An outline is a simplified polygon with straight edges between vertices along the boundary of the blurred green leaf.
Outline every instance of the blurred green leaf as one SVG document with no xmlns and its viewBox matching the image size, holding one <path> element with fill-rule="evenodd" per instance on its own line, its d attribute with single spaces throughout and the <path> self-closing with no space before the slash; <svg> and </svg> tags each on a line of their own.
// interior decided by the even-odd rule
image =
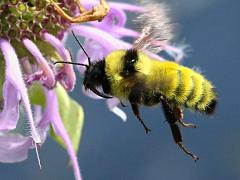
<svg viewBox="0 0 240 180">
<path fill-rule="evenodd" d="M 81 137 L 81 134 L 84 121 L 84 115 L 82 107 L 74 100 L 69 97 L 67 93 L 62 86 L 58 85 L 56 89 L 58 100 L 59 110 L 62 121 L 67 132 L 72 142 L 75 152 L 77 153 Z M 55 140 L 62 146 L 66 148 L 64 143 L 60 137 L 55 134 L 52 128 L 51 127 L 50 133 L 51 137 Z"/>
<path fill-rule="evenodd" d="M 37 82 L 34 83 L 29 87 L 28 91 L 29 97 L 31 104 L 38 105 L 43 106 L 41 107 L 45 107 L 45 96 L 42 86 Z"/>
</svg>

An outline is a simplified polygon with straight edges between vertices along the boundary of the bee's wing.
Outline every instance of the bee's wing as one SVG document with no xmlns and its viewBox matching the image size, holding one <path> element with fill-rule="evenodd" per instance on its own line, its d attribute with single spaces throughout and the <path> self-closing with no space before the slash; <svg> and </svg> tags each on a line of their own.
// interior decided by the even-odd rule
<svg viewBox="0 0 240 180">
<path fill-rule="evenodd" d="M 138 16 L 136 20 L 135 20 L 137 24 L 139 24 L 142 30 L 140 35 L 133 45 L 133 48 L 144 51 L 144 50 L 149 51 L 155 53 L 159 52 L 161 49 L 161 45 L 173 39 L 173 24 L 171 24 L 169 16 L 169 11 L 167 7 L 164 3 L 153 3 L 149 4 L 144 5 L 144 12 Z"/>
</svg>

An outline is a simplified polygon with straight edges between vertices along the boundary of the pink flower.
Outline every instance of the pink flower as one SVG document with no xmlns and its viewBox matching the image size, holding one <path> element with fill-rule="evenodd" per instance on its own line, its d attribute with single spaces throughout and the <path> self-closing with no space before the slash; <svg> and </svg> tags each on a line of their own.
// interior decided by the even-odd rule
<svg viewBox="0 0 240 180">
<path fill-rule="evenodd" d="M 59 113 L 59 108 L 57 96 L 54 90 L 58 81 L 67 91 L 73 90 L 76 80 L 75 74 L 71 65 L 65 64 L 56 68 L 53 66 L 52 61 L 71 61 L 71 57 L 68 51 L 61 42 L 62 36 L 70 24 L 66 22 L 62 22 L 60 15 L 53 11 L 53 7 L 46 1 L 34 1 L 32 4 L 26 1 L 4 1 L 0 3 L 0 16 L 6 18 L 1 18 L 0 23 L 0 48 L 2 55 L 0 70 L 3 74 L 0 79 L 0 88 L 2 88 L 0 96 L 0 101 L 2 108 L 0 112 L 0 162 L 10 163 L 22 161 L 27 158 L 29 148 L 36 148 L 39 164 L 41 166 L 37 150 L 45 141 L 50 124 L 53 127 L 55 134 L 59 136 L 64 142 L 73 165 L 74 173 L 76 179 L 81 179 L 81 176 L 76 154 L 73 147 L 71 140 L 63 124 L 62 119 Z M 15 130 L 19 119 L 19 111 L 20 105 L 24 107 L 30 130 L 29 136 L 17 133 L 13 133 L 12 130 Z M 36 102 L 32 102 L 31 98 L 44 102 L 41 105 Z M 42 91 L 42 95 L 31 89 L 37 86 L 38 91 Z M 32 94 L 30 99 L 29 92 Z"/>
</svg>

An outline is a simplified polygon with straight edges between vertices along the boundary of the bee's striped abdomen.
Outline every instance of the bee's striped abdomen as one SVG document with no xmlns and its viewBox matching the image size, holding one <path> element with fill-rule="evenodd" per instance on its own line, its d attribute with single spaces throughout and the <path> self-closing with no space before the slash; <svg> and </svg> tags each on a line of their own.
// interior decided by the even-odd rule
<svg viewBox="0 0 240 180">
<path fill-rule="evenodd" d="M 196 104 L 195 109 L 206 112 L 208 114 L 212 114 L 214 112 L 217 101 L 216 103 L 216 93 L 213 86 L 212 85 L 209 81 L 205 79 L 203 83 L 203 91 L 202 96 L 199 102 Z"/>
<path fill-rule="evenodd" d="M 181 66 L 179 68 L 179 82 L 178 87 L 176 91 L 176 94 L 175 99 L 177 103 L 184 105 L 189 108 L 192 109 L 209 114 L 213 113 L 216 103 L 216 93 L 215 93 L 213 85 L 200 74 L 188 68 Z"/>
<path fill-rule="evenodd" d="M 194 84 L 193 85 L 192 74 L 192 70 L 188 68 L 182 67 L 184 66 L 180 66 L 179 65 L 178 74 L 179 83 L 175 93 L 175 98 L 176 102 L 180 104 L 184 104 L 187 100 L 191 93 L 192 93 Z"/>
</svg>

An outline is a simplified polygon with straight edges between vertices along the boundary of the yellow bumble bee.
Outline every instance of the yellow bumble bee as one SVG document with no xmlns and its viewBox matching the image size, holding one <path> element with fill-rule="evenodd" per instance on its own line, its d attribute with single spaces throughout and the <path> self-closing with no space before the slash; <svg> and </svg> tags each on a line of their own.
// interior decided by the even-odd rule
<svg viewBox="0 0 240 180">
<path fill-rule="evenodd" d="M 89 57 L 76 37 L 74 33 L 73 34 L 80 46 L 83 50 L 88 58 L 88 64 L 70 63 L 85 66 L 86 68 L 83 84 L 85 88 L 104 98 L 118 97 L 121 101 L 129 101 L 133 112 L 144 128 L 147 134 L 150 130 L 139 113 L 139 105 L 152 106 L 158 104 L 162 104 L 163 111 L 169 124 L 175 141 L 184 152 L 189 155 L 195 160 L 199 158 L 191 153 L 183 144 L 180 130 L 178 124 L 187 127 L 195 127 L 195 125 L 190 123 L 183 122 L 183 108 L 188 108 L 195 111 L 201 112 L 208 115 L 214 112 L 217 100 L 217 96 L 215 92 L 214 87 L 211 82 L 206 79 L 203 75 L 189 68 L 170 61 L 160 61 L 152 57 L 150 52 L 153 52 L 159 48 L 161 48 L 161 44 L 167 43 L 172 37 L 172 26 L 167 15 L 166 8 L 163 4 L 152 4 L 145 7 L 146 11 L 137 18 L 137 22 L 143 27 L 140 36 L 133 44 L 132 48 L 126 50 L 122 49 L 113 51 L 102 60 L 92 64 Z M 96 87 L 101 87 L 103 92 L 98 91 Z"/>
</svg>

